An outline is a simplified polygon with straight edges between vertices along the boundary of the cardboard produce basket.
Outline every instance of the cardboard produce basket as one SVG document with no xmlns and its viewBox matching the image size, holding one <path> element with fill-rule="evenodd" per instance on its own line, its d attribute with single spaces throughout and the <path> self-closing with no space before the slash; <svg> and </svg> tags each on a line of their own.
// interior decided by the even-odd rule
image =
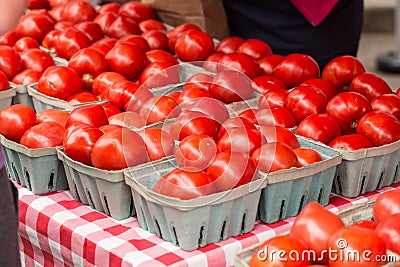
<svg viewBox="0 0 400 267">
<path fill-rule="evenodd" d="M 56 148 L 47 148 L 29 149 L 26 147 L 15 142 L 11 141 L 0 135 L 0 141 L 2 145 L 6 160 L 6 167 L 10 178 L 23 186 L 27 188 L 35 194 L 45 194 L 52 192 L 63 190 L 67 190 L 68 186 L 63 165 L 58 159 L 57 155 Z"/>
<path fill-rule="evenodd" d="M 354 151 L 341 151 L 343 159 L 342 163 L 338 167 L 333 186 L 333 192 L 339 195 L 352 198 L 359 196 L 367 192 L 371 192 L 394 183 L 400 182 L 400 140 L 396 141 L 396 142 L 378 147 L 376 147 Z"/>
<path fill-rule="evenodd" d="M 16 94 L 16 89 L 15 85 L 10 83 L 10 89 L 3 91 L 0 92 L 0 109 L 6 108 L 7 107 L 11 105 L 12 103 L 13 98 Z"/>
<path fill-rule="evenodd" d="M 30 85 L 15 85 L 16 91 L 16 95 L 12 97 L 12 104 L 24 104 L 34 108 L 32 97 L 28 93 L 28 86 Z"/>
<path fill-rule="evenodd" d="M 71 194 L 74 199 L 99 211 L 103 212 L 117 220 L 121 220 L 129 217 L 135 215 L 132 196 L 130 189 L 125 182 L 123 170 L 113 171 L 108 171 L 85 165 L 68 157 L 63 151 L 64 150 L 60 147 L 56 149 L 58 157 L 64 165 L 67 179 Z"/>
<path fill-rule="evenodd" d="M 191 251 L 212 243 L 218 242 L 232 236 L 237 236 L 251 231 L 254 227 L 256 219 L 257 207 L 262 187 L 266 186 L 264 181 L 258 180 L 231 190 L 189 200 L 182 200 L 158 194 L 151 190 L 160 178 L 176 167 L 172 157 L 166 159 L 142 165 L 135 168 L 128 168 L 125 172 L 125 181 L 130 186 L 134 200 L 138 220 L 141 227 L 157 236 L 178 246 L 184 250 Z"/>
</svg>

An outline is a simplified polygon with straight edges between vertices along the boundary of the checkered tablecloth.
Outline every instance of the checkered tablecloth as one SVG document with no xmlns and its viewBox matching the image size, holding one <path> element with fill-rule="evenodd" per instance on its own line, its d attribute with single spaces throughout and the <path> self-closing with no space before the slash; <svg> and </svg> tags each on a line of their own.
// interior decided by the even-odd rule
<svg viewBox="0 0 400 267">
<path fill-rule="evenodd" d="M 68 191 L 47 194 L 42 196 L 34 195 L 28 190 L 16 184 L 19 191 L 20 223 L 19 228 L 22 260 L 26 266 L 147 266 L 151 267 L 166 266 L 187 266 L 233 266 L 235 253 L 254 244 L 261 242 L 276 235 L 289 230 L 294 218 L 292 218 L 269 225 L 257 223 L 252 232 L 237 237 L 233 237 L 215 244 L 212 244 L 192 252 L 186 252 L 173 245 L 142 229 L 135 218 L 117 221 L 72 199 Z M 337 211 L 346 207 L 364 202 L 377 197 L 380 193 L 395 188 L 400 188 L 400 184 L 396 184 L 373 193 L 369 193 L 358 198 L 350 199 L 337 196 L 331 196 L 330 203 L 327 208 L 332 211 Z"/>
</svg>

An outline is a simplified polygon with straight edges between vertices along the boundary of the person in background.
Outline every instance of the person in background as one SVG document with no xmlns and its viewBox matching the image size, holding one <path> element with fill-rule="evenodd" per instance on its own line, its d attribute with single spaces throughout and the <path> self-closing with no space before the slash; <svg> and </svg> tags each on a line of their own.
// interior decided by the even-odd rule
<svg viewBox="0 0 400 267">
<path fill-rule="evenodd" d="M 362 28 L 364 7 L 363 0 L 277 0 L 223 0 L 225 10 L 231 35 L 241 37 L 245 39 L 256 38 L 268 43 L 275 54 L 286 55 L 292 53 L 303 53 L 312 56 L 322 68 L 332 59 L 337 56 L 346 54 L 356 56 Z"/>
<path fill-rule="evenodd" d="M 5 159 L 1 144 L 0 146 L 0 266 L 15 267 L 21 266 L 19 249 L 18 230 L 18 225 L 19 221 L 18 216 L 18 191 L 8 177 L 5 167 Z M 28 2 L 27 0 L 0 0 L 0 35 L 5 33 L 13 28 L 21 15 L 23 15 Z"/>
</svg>

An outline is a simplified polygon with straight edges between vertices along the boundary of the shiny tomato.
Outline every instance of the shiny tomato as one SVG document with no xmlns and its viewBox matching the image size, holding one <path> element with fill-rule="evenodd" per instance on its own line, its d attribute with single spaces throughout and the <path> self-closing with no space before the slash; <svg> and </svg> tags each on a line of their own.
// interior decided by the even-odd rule
<svg viewBox="0 0 400 267">
<path fill-rule="evenodd" d="M 297 167 L 298 161 L 297 157 L 292 148 L 284 143 L 276 142 L 271 142 L 262 145 L 262 146 L 255 150 L 251 157 L 257 166 L 258 169 L 266 173 L 274 172 L 279 170 L 288 169 L 293 167 Z"/>
<path fill-rule="evenodd" d="M 364 72 L 355 76 L 351 82 L 349 87 L 349 91 L 357 92 L 363 95 L 370 101 L 377 96 L 384 94 L 389 94 L 393 92 L 390 87 L 383 78 L 375 74 L 368 72 Z"/>
<path fill-rule="evenodd" d="M 74 27 L 86 34 L 89 38 L 91 42 L 92 43 L 93 43 L 104 38 L 104 33 L 101 28 L 100 25 L 92 21 L 83 21 L 74 25 Z"/>
<path fill-rule="evenodd" d="M 156 15 L 154 11 L 150 6 L 146 4 L 141 2 L 131 1 L 132 2 L 127 2 L 120 7 L 119 11 L 119 15 L 131 18 L 137 22 L 138 23 L 145 20 L 152 19 L 156 19 Z"/>
<path fill-rule="evenodd" d="M 12 80 L 13 83 L 19 85 L 26 85 L 33 84 L 39 81 L 40 78 L 42 73 L 39 72 L 31 69 L 27 69 L 20 72 L 16 75 L 14 77 Z M 0 82 L 0 90 L 1 92 L 2 88 L 8 89 L 10 87 L 3 87 L 3 83 Z M 1 77 L 0 79 L 1 81 Z"/>
<path fill-rule="evenodd" d="M 242 111 L 238 114 L 236 115 L 239 117 L 245 118 L 249 120 L 251 122 L 256 125 L 258 125 L 258 123 L 255 115 L 258 110 L 259 109 L 249 108 Z"/>
<path fill-rule="evenodd" d="M 49 1 L 47 0 L 29 0 L 28 7 L 28 9 L 32 9 L 30 10 L 37 9 L 49 9 Z"/>
<path fill-rule="evenodd" d="M 31 69 L 39 72 L 42 73 L 49 67 L 55 65 L 55 63 L 52 56 L 48 53 L 44 51 L 39 48 L 31 48 L 21 53 L 22 68 L 23 70 L 27 69 Z"/>
<path fill-rule="evenodd" d="M 37 114 L 37 123 L 39 124 L 45 122 L 56 122 L 65 127 L 66 122 L 69 115 L 69 114 L 67 111 L 58 109 L 46 109 L 48 110 L 43 110 L 43 111 Z"/>
<path fill-rule="evenodd" d="M 202 65 L 203 68 L 209 71 L 214 73 L 218 72 L 218 65 L 220 61 L 224 55 L 223 53 L 213 53 L 205 59 Z"/>
<path fill-rule="evenodd" d="M 10 84 L 6 75 L 0 70 L 0 91 L 4 91 L 9 89 L 10 88 Z"/>
<path fill-rule="evenodd" d="M 9 46 L 4 45 L 0 45 L 0 69 L 7 77 L 10 81 L 18 72 L 20 72 L 22 68 L 22 63 L 20 55 L 15 51 L 15 49 Z"/>
<path fill-rule="evenodd" d="M 36 114 L 33 108 L 24 104 L 14 104 L 14 105 L 4 108 L 0 110 L 0 134 L 6 138 L 10 140 L 15 142 L 19 142 L 21 138 L 26 131 L 37 123 Z"/>
<path fill-rule="evenodd" d="M 229 128 L 221 137 L 218 141 L 217 146 L 219 152 L 228 151 L 236 151 L 248 154 L 250 155 L 263 144 L 267 142 L 261 132 L 256 129 L 252 129 L 243 127 L 235 127 L 233 128 Z"/>
<path fill-rule="evenodd" d="M 45 15 L 39 14 L 29 14 L 29 13 L 21 17 L 15 29 L 15 32 L 22 37 L 28 36 L 34 38 L 37 42 L 41 43 L 43 39 L 47 33 L 54 29 L 54 23 L 52 19 Z"/>
<path fill-rule="evenodd" d="M 56 122 L 52 122 L 48 121 L 50 122 L 45 122 L 35 125 L 27 130 L 21 138 L 20 144 L 27 147 L 31 149 L 38 148 L 46 148 L 60 146 L 63 144 L 63 140 L 65 129 L 63 126 Z"/>
<path fill-rule="evenodd" d="M 282 62 L 285 57 L 285 56 L 277 54 L 272 54 L 274 55 L 269 55 L 262 57 L 259 60 L 258 58 L 258 63 L 261 69 L 261 73 L 264 75 L 273 75 L 273 70 L 278 64 Z"/>
<path fill-rule="evenodd" d="M 138 25 L 141 31 L 144 33 L 148 31 L 156 30 L 160 31 L 164 31 L 166 30 L 166 26 L 160 21 L 153 19 L 147 19 L 138 23 Z"/>
<path fill-rule="evenodd" d="M 400 213 L 400 190 L 396 189 L 397 190 L 392 190 L 385 192 L 380 195 L 379 195 L 374 204 L 373 209 L 373 218 L 375 222 L 379 223 L 383 221 L 392 215 Z"/>
<path fill-rule="evenodd" d="M 90 92 L 86 91 L 83 91 L 76 93 L 67 98 L 66 100 L 69 104 L 73 105 L 86 103 L 98 101 L 100 100 L 99 97 Z"/>
<path fill-rule="evenodd" d="M 378 224 L 376 228 L 376 232 L 378 233 L 378 236 L 382 238 L 385 242 L 387 249 L 395 253 L 400 253 L 400 213 L 389 216 Z"/>
<path fill-rule="evenodd" d="M 185 171 L 178 168 L 173 170 L 167 174 L 160 178 L 152 190 L 157 193 L 167 196 L 181 199 L 182 200 L 188 200 L 212 194 L 217 192 L 217 190 L 212 182 L 212 180 L 206 172 L 202 171 L 195 172 Z"/>
<path fill-rule="evenodd" d="M 215 48 L 215 52 L 217 53 L 221 53 L 226 54 L 237 52 L 236 51 L 241 44 L 245 41 L 243 38 L 236 36 L 230 36 L 223 39 L 219 42 Z"/>
<path fill-rule="evenodd" d="M 179 97 L 181 93 L 182 92 L 176 91 L 177 92 L 173 92 L 166 95 L 170 97 L 173 99 L 178 103 L 179 101 Z"/>
<path fill-rule="evenodd" d="M 66 4 L 69 0 L 49 0 L 50 7 L 53 8 L 57 7 L 58 6 L 62 6 Z"/>
<path fill-rule="evenodd" d="M 315 78 L 307 80 L 300 85 L 302 86 L 310 86 L 324 93 L 328 100 L 329 100 L 334 96 L 338 93 L 337 92 L 335 86 L 330 81 L 320 78 Z"/>
<path fill-rule="evenodd" d="M 14 48 L 16 51 L 20 53 L 25 51 L 31 48 L 39 48 L 40 44 L 36 40 L 31 37 L 22 37 L 15 43 Z"/>
<path fill-rule="evenodd" d="M 199 135 L 195 134 L 186 137 L 181 140 L 178 146 L 175 150 L 174 154 L 176 162 L 179 168 L 186 171 L 196 171 L 205 170 L 213 161 L 216 155 L 217 151 L 217 144 L 213 138 L 207 135 Z"/>
<path fill-rule="evenodd" d="M 150 30 L 141 34 L 141 36 L 148 42 L 150 50 L 157 49 L 168 51 L 168 39 L 167 35 L 163 32 L 159 30 Z"/>
<path fill-rule="evenodd" d="M 200 27 L 197 26 L 197 25 L 190 23 L 183 23 L 166 32 L 168 38 L 168 42 L 169 50 L 173 53 L 175 53 L 175 45 L 177 40 L 181 35 L 187 31 L 192 30 L 201 31 Z"/>
<path fill-rule="evenodd" d="M 67 128 L 75 124 L 79 124 L 81 123 L 90 125 L 95 127 L 99 127 L 103 125 L 109 124 L 107 115 L 106 115 L 105 111 L 102 107 L 102 106 L 95 104 L 91 105 L 86 105 L 77 107 L 69 113 L 68 120 L 67 118 L 66 124 L 66 128 Z"/>
<path fill-rule="evenodd" d="M 21 37 L 17 32 L 13 31 L 9 31 L 0 36 L 0 45 L 14 46 L 15 44 Z"/>
<path fill-rule="evenodd" d="M 217 71 L 219 72 L 225 70 L 235 70 L 247 76 L 251 79 L 256 77 L 256 76 L 260 75 L 261 71 L 259 66 L 256 60 L 250 56 L 246 54 L 240 53 L 230 53 L 222 56 L 217 67 Z"/>
<path fill-rule="evenodd" d="M 177 103 L 180 104 L 190 101 L 196 98 L 205 98 L 203 97 L 211 98 L 213 97 L 209 91 L 204 89 L 198 88 L 193 88 L 191 89 L 187 89 L 180 93 L 179 96 Z"/>
<path fill-rule="evenodd" d="M 152 97 L 144 103 L 140 110 L 140 114 L 145 121 L 145 124 L 148 125 L 158 122 L 166 120 L 168 118 L 173 118 L 177 117 L 180 112 L 180 108 L 179 108 L 177 103 L 171 98 L 166 96 L 156 96 Z"/>
<path fill-rule="evenodd" d="M 62 32 L 71 27 L 74 27 L 74 23 L 69 21 L 61 21 L 57 22 L 54 26 L 54 30 L 58 30 Z"/>
<path fill-rule="evenodd" d="M 394 95 L 396 94 L 390 93 L 392 94 L 384 94 L 376 97 L 371 100 L 371 105 L 373 110 L 388 113 L 394 116 L 398 119 L 400 119 L 400 96 Z"/>
<path fill-rule="evenodd" d="M 109 103 L 103 103 L 101 104 L 100 104 L 103 108 L 105 111 L 108 118 L 109 118 L 114 115 L 117 114 L 121 113 L 121 110 L 117 107 L 116 106 Z"/>
<path fill-rule="evenodd" d="M 118 13 L 120 6 L 120 4 L 115 2 L 109 2 L 111 3 L 107 3 L 100 5 L 97 11 L 98 14 L 102 14 L 106 12 L 111 12 Z"/>
<path fill-rule="evenodd" d="M 139 83 L 149 88 L 155 88 L 162 87 L 167 85 L 176 84 L 180 82 L 179 69 L 178 67 L 174 67 L 174 65 L 169 62 L 152 62 L 147 65 L 143 70 L 139 78 Z"/>
<path fill-rule="evenodd" d="M 45 35 L 41 44 L 42 46 L 43 47 L 47 49 L 51 52 L 55 53 L 55 45 L 58 38 L 61 32 L 60 30 L 51 30 Z"/>
<path fill-rule="evenodd" d="M 366 97 L 356 92 L 342 92 L 332 98 L 328 103 L 326 107 L 326 113 L 331 115 L 331 116 L 335 117 L 341 128 L 343 134 L 355 133 L 358 121 L 364 115 L 372 110 L 371 105 Z"/>
<path fill-rule="evenodd" d="M 263 126 L 281 126 L 287 128 L 291 128 L 296 126 L 297 124 L 295 119 L 293 115 L 287 108 L 283 107 L 273 107 L 269 108 L 262 108 L 257 111 L 255 115 L 256 115 L 256 119 L 258 123 L 258 125 Z"/>
<path fill-rule="evenodd" d="M 258 60 L 262 57 L 272 55 L 272 51 L 269 45 L 266 43 L 258 39 L 247 39 L 249 40 L 245 40 L 242 44 L 241 43 L 235 52 L 238 53 L 243 53 L 248 55 L 252 57 L 257 60 Z"/>
<path fill-rule="evenodd" d="M 218 132 L 218 136 L 217 139 L 220 140 L 225 133 L 229 130 L 233 128 L 242 128 L 253 129 L 257 129 L 253 123 L 247 119 L 242 117 L 232 117 L 234 118 L 229 118 L 223 122 Z"/>
<path fill-rule="evenodd" d="M 333 148 L 342 150 L 346 150 L 350 151 L 367 148 L 373 147 L 373 145 L 370 140 L 366 137 L 360 134 L 355 133 L 353 134 L 341 135 L 332 140 L 328 145 Z"/>
<path fill-rule="evenodd" d="M 299 148 L 297 148 L 293 149 L 293 150 L 296 155 L 298 160 L 298 164 L 297 167 L 303 167 L 318 162 L 323 161 L 323 159 L 320 153 L 313 149 L 301 147 Z"/>
<path fill-rule="evenodd" d="M 114 72 L 104 72 L 95 77 L 92 83 L 92 92 L 97 95 L 107 96 L 109 90 L 112 85 L 117 83 L 118 82 L 126 79 L 124 76 L 118 73 Z"/>
<path fill-rule="evenodd" d="M 104 31 L 109 37 L 118 38 L 116 39 L 121 38 L 128 35 L 137 35 L 141 33 L 139 27 L 135 21 L 134 20 L 127 17 L 120 16 L 116 18 L 112 21 L 112 22 Z"/>
<path fill-rule="evenodd" d="M 206 90 L 208 91 L 213 81 L 213 76 L 210 75 L 205 73 L 195 73 L 188 78 L 183 87 L 183 91 L 193 89 L 201 89 Z"/>
<path fill-rule="evenodd" d="M 107 38 L 103 38 L 93 43 L 90 47 L 100 52 L 104 55 L 106 55 L 116 43 L 117 41 L 117 39 L 109 37 L 105 37 Z"/>
<path fill-rule="evenodd" d="M 313 114 L 304 119 L 296 128 L 296 134 L 301 135 L 326 144 L 341 134 L 341 130 L 339 125 L 335 118 L 328 114 Z"/>
<path fill-rule="evenodd" d="M 151 50 L 146 52 L 146 55 L 149 62 L 169 62 L 175 65 L 178 64 L 178 60 L 170 53 L 169 52 L 157 49 L 153 50 Z"/>
<path fill-rule="evenodd" d="M 257 76 L 256 78 L 252 79 L 254 90 L 259 93 L 262 94 L 273 90 L 280 89 L 287 90 L 286 86 L 282 81 L 277 78 L 273 76 L 267 75 L 263 75 L 261 76 Z"/>
<path fill-rule="evenodd" d="M 96 17 L 97 13 L 95 7 L 89 2 L 85 0 L 70 0 L 64 7 L 64 9 L 62 13 L 62 16 L 64 20 L 69 21 L 76 23 L 84 21 L 91 21 Z"/>
<path fill-rule="evenodd" d="M 72 69 L 65 66 L 49 66 L 43 73 L 39 80 L 37 87 L 38 92 L 42 93 L 46 95 L 64 100 L 81 90 L 81 81 L 79 75 Z"/>
<path fill-rule="evenodd" d="M 326 253 L 322 254 L 324 250 L 325 252 L 329 249 L 330 239 L 337 231 L 344 227 L 344 224 L 339 217 L 325 208 L 317 202 L 309 202 L 296 218 L 290 232 L 291 237 L 303 243 L 306 247 L 308 249 L 314 250 L 320 263 L 327 263 L 329 259 L 329 255 Z"/>
<path fill-rule="evenodd" d="M 138 112 L 139 113 L 142 107 L 153 95 L 147 87 L 142 85 L 138 86 L 132 82 L 127 82 L 125 85 L 125 90 L 123 90 L 122 99 L 123 109 L 130 111 Z M 111 99 L 110 94 L 109 97 Z"/>
<path fill-rule="evenodd" d="M 82 49 L 91 45 L 91 41 L 87 35 L 81 31 L 75 28 L 71 27 L 61 32 L 56 41 L 55 45 L 55 49 L 58 56 L 64 58 L 68 60 L 77 52 Z"/>
<path fill-rule="evenodd" d="M 292 132 L 288 129 L 284 127 L 278 126 L 262 126 L 258 128 L 260 129 L 259 130 L 266 139 L 267 144 L 268 143 L 275 142 L 279 142 L 284 143 L 294 149 L 300 147 L 299 141 L 298 140 L 294 133 Z"/>
<path fill-rule="evenodd" d="M 142 117 L 138 113 L 130 111 L 124 111 L 126 112 L 121 112 L 116 114 L 109 117 L 109 124 L 122 126 L 126 127 L 130 127 L 141 128 L 145 126 L 145 123 Z"/>
<path fill-rule="evenodd" d="M 159 128 L 149 128 L 139 131 L 138 133 L 143 139 L 145 143 L 148 156 L 150 161 L 154 161 L 172 155 L 174 152 L 175 145 L 174 140 L 168 133 L 163 130 Z"/>
<path fill-rule="evenodd" d="M 107 34 L 111 24 L 118 18 L 118 14 L 110 11 L 106 11 L 96 16 L 96 18 L 94 18 L 93 22 L 98 24 L 104 33 Z"/>
<path fill-rule="evenodd" d="M 198 61 L 202 61 L 212 54 L 214 50 L 214 45 L 212 37 L 208 34 L 202 31 L 196 31 L 192 30 L 184 33 L 177 38 L 174 51 L 179 59 L 186 62 Z"/>
<path fill-rule="evenodd" d="M 258 107 L 261 108 L 284 107 L 285 106 L 285 102 L 287 97 L 289 94 L 288 90 L 282 89 L 275 89 L 270 91 L 269 91 L 261 95 L 258 102 Z"/>
<path fill-rule="evenodd" d="M 256 167 L 254 163 L 248 154 L 236 151 L 226 151 L 217 153 L 214 160 L 211 164 L 207 169 L 207 172 L 213 181 L 218 191 L 224 191 L 232 189 L 248 183 L 255 179 L 256 175 Z"/>
<path fill-rule="evenodd" d="M 362 221 L 358 221 L 350 225 L 353 227 L 357 227 L 370 229 L 375 230 L 378 224 L 376 222 L 369 220 L 360 220 Z"/>
<path fill-rule="evenodd" d="M 222 124 L 225 120 L 229 118 L 229 112 L 226 106 L 220 101 L 216 99 L 212 98 L 197 98 L 190 101 L 190 106 L 185 110 L 197 111 L 207 115 L 208 116 L 214 120 L 219 124 Z M 184 109 L 186 108 L 181 107 Z"/>
</svg>

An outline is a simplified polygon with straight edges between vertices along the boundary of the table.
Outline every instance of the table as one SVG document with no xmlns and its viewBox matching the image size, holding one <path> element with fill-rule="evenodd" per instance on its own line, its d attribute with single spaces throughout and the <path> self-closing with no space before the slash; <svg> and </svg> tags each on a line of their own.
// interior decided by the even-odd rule
<svg viewBox="0 0 400 267">
<path fill-rule="evenodd" d="M 26 266 L 136 266 L 144 267 L 173 266 L 177 267 L 192 266 L 229 266 L 233 265 L 236 252 L 257 243 L 289 230 L 294 218 L 290 218 L 273 224 L 268 225 L 258 222 L 250 233 L 228 239 L 215 244 L 211 244 L 192 252 L 186 252 L 173 245 L 142 229 L 134 217 L 119 221 L 115 220 L 108 216 L 76 201 L 72 198 L 68 191 L 57 192 L 39 196 L 16 184 L 19 192 L 20 222 L 19 230 L 21 249 L 21 257 Z M 400 183 L 353 199 L 332 195 L 327 208 L 334 212 L 349 206 L 365 202 L 378 196 L 383 192 L 400 187 Z"/>
</svg>

